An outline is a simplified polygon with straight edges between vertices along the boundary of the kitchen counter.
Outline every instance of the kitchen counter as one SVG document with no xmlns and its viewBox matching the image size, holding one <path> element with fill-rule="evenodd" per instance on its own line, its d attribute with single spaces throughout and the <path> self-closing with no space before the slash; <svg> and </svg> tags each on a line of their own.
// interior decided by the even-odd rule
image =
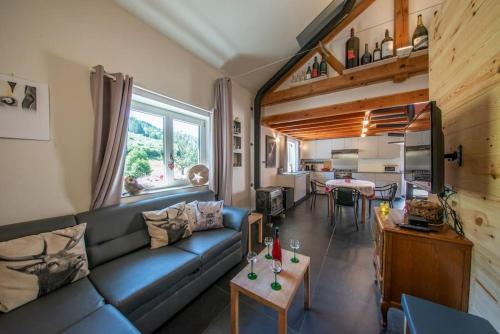
<svg viewBox="0 0 500 334">
<path fill-rule="evenodd" d="M 309 172 L 293 172 L 291 173 L 283 173 L 277 175 L 277 184 L 278 186 L 294 188 L 294 203 L 297 202 L 307 195 L 307 181 L 309 177 Z"/>
</svg>

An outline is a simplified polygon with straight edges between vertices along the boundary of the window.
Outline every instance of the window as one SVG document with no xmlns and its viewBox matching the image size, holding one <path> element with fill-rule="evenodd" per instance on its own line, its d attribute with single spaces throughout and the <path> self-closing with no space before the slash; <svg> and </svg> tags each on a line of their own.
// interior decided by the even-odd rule
<svg viewBox="0 0 500 334">
<path fill-rule="evenodd" d="M 289 137 L 287 140 L 287 160 L 288 158 L 287 165 L 287 171 L 290 172 L 294 172 L 298 170 L 298 146 L 297 142 L 292 140 Z"/>
<path fill-rule="evenodd" d="M 126 154 L 124 172 L 125 177 L 132 176 L 147 190 L 160 189 L 175 186 L 181 186 L 189 184 L 187 177 L 188 172 L 191 167 L 198 164 L 207 164 L 207 131 L 209 116 L 208 112 L 201 113 L 194 107 L 186 105 L 186 109 L 195 109 L 195 112 L 182 109 L 182 104 L 174 100 L 174 104 L 168 104 L 170 99 L 134 88 L 128 128 Z M 128 192 L 124 190 L 125 196 Z"/>
</svg>

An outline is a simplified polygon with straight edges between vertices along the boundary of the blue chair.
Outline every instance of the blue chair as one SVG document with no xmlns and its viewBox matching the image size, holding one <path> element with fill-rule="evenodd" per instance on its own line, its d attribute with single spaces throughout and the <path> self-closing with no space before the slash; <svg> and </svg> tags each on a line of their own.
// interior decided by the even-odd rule
<svg viewBox="0 0 500 334">
<path fill-rule="evenodd" d="M 405 317 L 405 333 L 409 330 L 411 334 L 473 334 L 477 333 L 486 334 L 499 334 L 486 319 L 445 306 L 402 293 L 401 302 Z"/>
</svg>

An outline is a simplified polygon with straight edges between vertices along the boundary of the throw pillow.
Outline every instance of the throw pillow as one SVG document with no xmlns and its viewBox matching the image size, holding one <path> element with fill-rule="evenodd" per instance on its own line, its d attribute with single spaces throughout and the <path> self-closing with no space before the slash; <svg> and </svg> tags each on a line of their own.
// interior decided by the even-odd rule
<svg viewBox="0 0 500 334">
<path fill-rule="evenodd" d="M 196 222 L 195 226 L 194 231 L 200 231 L 204 230 L 215 229 L 224 227 L 223 222 L 223 201 L 212 201 L 208 202 L 197 202 L 196 209 Z"/>
<path fill-rule="evenodd" d="M 49 293 L 54 290 L 78 280 L 89 274 L 87 257 L 85 248 L 84 237 L 86 224 L 80 224 L 75 226 L 53 231 L 6 241 L 0 243 L 0 311 L 7 312 Z"/>
<path fill-rule="evenodd" d="M 151 239 L 151 249 L 162 247 L 173 243 L 184 238 L 191 236 L 192 232 L 190 224 L 189 226 L 188 216 L 186 210 L 186 202 L 182 202 L 160 210 L 144 212 L 142 213 L 148 227 L 148 231 Z"/>
<path fill-rule="evenodd" d="M 198 201 L 196 200 L 192 202 L 186 204 L 186 212 L 188 216 L 188 220 L 190 227 L 191 231 L 193 231 L 193 233 L 196 229 L 196 224 L 197 218 L 196 220 L 196 215 L 198 203 Z"/>
</svg>

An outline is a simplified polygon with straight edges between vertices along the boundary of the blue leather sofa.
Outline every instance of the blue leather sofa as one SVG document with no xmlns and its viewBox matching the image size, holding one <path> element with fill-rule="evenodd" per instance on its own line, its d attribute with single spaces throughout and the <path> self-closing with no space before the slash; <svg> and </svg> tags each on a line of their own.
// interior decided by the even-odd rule
<svg viewBox="0 0 500 334">
<path fill-rule="evenodd" d="M 153 250 L 149 248 L 149 236 L 141 212 L 160 209 L 182 201 L 190 202 L 194 200 L 205 201 L 214 200 L 213 191 L 203 191 L 163 197 L 81 213 L 74 216 L 67 216 L 9 225 L 0 226 L 0 241 L 3 241 L 62 228 L 82 223 L 87 223 L 85 238 L 90 273 L 88 277 L 64 287 L 8 313 L 0 314 L 0 333 L 139 333 L 150 333 L 160 326 L 230 269 L 241 261 L 246 251 L 248 211 L 244 209 L 223 207 L 224 228 L 194 233 L 191 237 L 171 245 Z"/>
</svg>

